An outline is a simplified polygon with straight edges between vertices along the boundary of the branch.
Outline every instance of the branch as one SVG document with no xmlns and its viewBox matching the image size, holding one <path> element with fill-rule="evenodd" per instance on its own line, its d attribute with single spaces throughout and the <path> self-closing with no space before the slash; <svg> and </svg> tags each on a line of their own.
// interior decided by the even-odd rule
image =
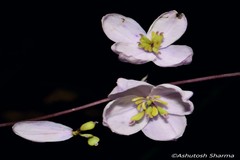
<svg viewBox="0 0 240 160">
<path fill-rule="evenodd" d="M 105 99 L 98 100 L 94 102 L 84 105 L 70 109 L 66 110 L 51 114 L 39 117 L 37 117 L 30 119 L 26 119 L 29 120 L 42 120 L 59 116 L 71 113 L 77 111 L 92 107 L 92 106 L 96 106 L 96 105 L 104 103 L 110 101 L 110 99 L 108 98 L 103 98 Z M 178 85 L 190 83 L 193 83 L 205 81 L 217 79 L 231 77 L 235 77 L 240 76 L 240 72 L 235 72 L 237 73 L 232 73 L 216 75 L 203 77 L 191 79 L 178 81 L 172 82 L 169 83 L 171 84 Z M 15 121 L 16 122 L 12 122 L 2 123 L 1 122 L 0 127 L 4 127 L 11 126 L 17 122 Z"/>
<path fill-rule="evenodd" d="M 110 101 L 110 99 L 106 98 L 90 103 L 77 107 L 70 109 L 54 113 L 43 116 L 33 118 L 29 119 L 26 120 L 42 120 L 55 117 L 63 115 L 77 111 L 92 107 L 93 106 L 103 103 Z M 3 127 L 11 126 L 12 125 L 16 123 L 17 121 L 13 122 L 2 123 L 0 124 L 0 128 Z"/>
<path fill-rule="evenodd" d="M 235 77 L 240 76 L 240 72 L 234 72 L 236 73 L 231 73 L 216 75 L 203 77 L 197 78 L 186 80 L 177 81 L 173 82 L 170 82 L 171 84 L 178 85 L 190 83 L 200 82 L 204 81 L 217 79 L 231 77 Z"/>
</svg>

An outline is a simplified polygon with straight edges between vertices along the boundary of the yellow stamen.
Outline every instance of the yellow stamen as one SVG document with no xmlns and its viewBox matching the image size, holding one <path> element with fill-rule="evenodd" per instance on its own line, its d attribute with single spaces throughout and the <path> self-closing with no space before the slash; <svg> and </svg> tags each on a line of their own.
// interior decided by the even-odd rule
<svg viewBox="0 0 240 160">
<path fill-rule="evenodd" d="M 142 119 L 145 113 L 144 112 L 143 110 L 142 112 L 140 112 L 132 117 L 131 118 L 132 121 L 138 121 Z"/>
<path fill-rule="evenodd" d="M 151 105 L 153 101 L 151 100 L 147 100 L 147 105 L 150 106 Z"/>
<path fill-rule="evenodd" d="M 158 109 L 154 106 L 152 109 L 152 113 L 151 113 L 153 117 L 157 116 L 158 114 Z"/>
<path fill-rule="evenodd" d="M 148 107 L 146 111 L 146 114 L 150 117 L 148 118 L 153 118 L 152 113 L 152 107 Z"/>
<path fill-rule="evenodd" d="M 141 111 L 142 105 L 143 103 L 139 104 L 138 103 L 137 110 L 140 111 Z"/>
<path fill-rule="evenodd" d="M 164 116 L 168 115 L 168 112 L 164 109 L 163 108 L 158 106 L 157 108 L 160 114 L 160 115 Z"/>
<path fill-rule="evenodd" d="M 143 100 L 138 100 L 134 102 L 136 105 L 143 103 Z"/>
<path fill-rule="evenodd" d="M 141 99 L 141 100 L 145 98 L 143 97 L 137 97 L 132 99 L 133 102 L 137 101 Z"/>
<path fill-rule="evenodd" d="M 159 50 L 163 40 L 163 33 L 160 33 L 160 34 L 157 32 L 152 32 L 151 36 L 151 40 L 149 40 L 146 36 L 142 35 L 139 36 L 141 36 L 139 44 L 138 43 L 139 48 L 141 48 L 148 52 L 152 52 L 156 54 L 160 53 L 159 52 Z"/>
<path fill-rule="evenodd" d="M 159 99 L 161 97 L 159 95 L 155 95 L 154 97 L 153 95 L 153 99 Z"/>
<path fill-rule="evenodd" d="M 132 103 L 133 101 L 136 105 L 136 109 L 138 110 L 138 113 L 132 117 L 131 116 L 131 120 L 130 125 L 134 125 L 134 124 L 142 119 L 145 115 L 146 114 L 149 119 L 150 117 L 150 119 L 157 116 L 158 115 L 166 117 L 168 114 L 168 112 L 166 110 L 159 106 L 157 106 L 157 103 L 159 103 L 166 106 L 168 103 L 162 100 L 161 100 L 159 95 L 151 95 L 153 96 L 148 96 L 144 98 L 145 97 L 136 97 L 132 99 Z"/>
<path fill-rule="evenodd" d="M 154 101 L 158 102 L 164 105 L 167 105 L 168 103 L 162 100 L 158 99 L 154 99 Z"/>
<path fill-rule="evenodd" d="M 144 101 L 142 104 L 142 109 L 145 110 L 146 110 L 146 103 Z"/>
</svg>

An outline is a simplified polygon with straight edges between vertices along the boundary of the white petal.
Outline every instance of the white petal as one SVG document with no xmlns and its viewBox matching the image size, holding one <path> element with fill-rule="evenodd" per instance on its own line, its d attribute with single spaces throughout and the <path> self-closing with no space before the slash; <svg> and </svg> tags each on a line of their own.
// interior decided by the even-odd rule
<svg viewBox="0 0 240 160">
<path fill-rule="evenodd" d="M 162 31 L 163 33 L 164 39 L 162 45 L 161 43 L 161 47 L 165 47 L 168 46 L 173 43 L 177 40 L 183 35 L 186 30 L 187 26 L 187 20 L 184 14 L 183 13 L 179 14 L 178 13 L 178 12 L 174 10 L 172 11 L 166 12 L 159 16 L 153 23 L 149 29 L 149 30 L 147 33 L 148 37 L 150 37 L 152 32 L 152 31 L 161 33 Z"/>
<path fill-rule="evenodd" d="M 109 39 L 110 39 L 115 42 L 129 42 L 131 43 L 138 42 L 141 37 L 140 34 L 146 35 L 146 33 L 142 28 L 136 21 L 132 19 L 119 14 L 111 13 L 113 14 L 108 14 L 103 17 L 102 20 L 102 24 L 103 30 Z"/>
<path fill-rule="evenodd" d="M 183 91 L 183 97 L 187 100 L 191 98 L 193 94 L 193 92 L 191 91 Z"/>
<path fill-rule="evenodd" d="M 54 142 L 63 141 L 68 139 L 72 137 L 72 128 L 66 126 L 58 123 L 56 123 L 49 121 L 21 121 L 23 122 L 18 122 L 14 124 L 12 128 L 15 134 L 19 135 L 21 137 L 31 141 L 38 142 Z"/>
<path fill-rule="evenodd" d="M 152 91 L 150 95 L 160 95 L 162 100 L 168 103 L 164 108 L 171 114 L 182 115 L 187 115 L 192 113 L 194 108 L 193 104 L 189 99 L 192 95 L 193 93 L 190 91 L 184 91 L 180 88 L 174 85 L 168 84 L 163 84 L 156 86 Z"/>
<path fill-rule="evenodd" d="M 182 65 L 186 65 L 190 63 L 192 61 L 193 51 L 190 47 L 183 45 L 171 45 L 165 48 L 160 50 L 160 54 L 158 54 L 157 59 L 156 58 L 153 62 L 157 65 L 163 67 L 176 67 Z"/>
<path fill-rule="evenodd" d="M 130 95 L 142 96 L 144 97 L 148 96 L 150 92 L 153 87 L 152 85 L 146 82 L 142 81 L 130 80 L 122 78 L 119 78 L 117 81 L 117 85 L 112 91 L 109 95 L 108 97 L 112 99 L 116 99 L 116 98 L 125 96 Z"/>
<path fill-rule="evenodd" d="M 114 132 L 118 134 L 125 135 L 130 135 L 135 133 L 141 130 L 148 122 L 147 118 L 144 117 L 139 123 L 135 123 L 134 125 L 130 125 L 131 119 L 131 117 L 137 114 L 138 112 L 135 105 L 131 100 L 135 96 L 126 96 L 128 97 L 123 97 L 115 100 L 108 103 L 104 109 L 103 114 L 103 125 L 104 125 L 108 127 Z"/>
<path fill-rule="evenodd" d="M 161 141 L 166 141 L 173 140 L 177 139 L 182 136 L 185 130 L 187 124 L 185 116 L 179 116 L 169 115 L 167 119 L 163 118 L 164 117 L 159 117 L 156 119 L 152 119 L 144 129 L 142 130 L 145 135 L 150 138 L 154 140 Z"/>
<path fill-rule="evenodd" d="M 152 53 L 146 52 L 138 47 L 137 43 L 115 43 L 111 48 L 115 53 L 119 54 L 119 58 L 121 61 L 130 63 L 135 64 L 143 64 L 156 59 L 156 56 Z"/>
</svg>

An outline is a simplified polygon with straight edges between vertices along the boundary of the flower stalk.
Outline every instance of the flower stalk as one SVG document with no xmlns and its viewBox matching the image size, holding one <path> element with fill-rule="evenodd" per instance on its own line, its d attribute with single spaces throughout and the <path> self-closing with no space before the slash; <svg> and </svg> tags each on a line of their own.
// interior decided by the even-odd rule
<svg viewBox="0 0 240 160">
<path fill-rule="evenodd" d="M 94 102 L 90 103 L 77 107 L 62 111 L 50 114 L 43 116 L 32 118 L 26 120 L 40 120 L 49 119 L 51 118 L 60 116 L 68 114 L 85 109 L 98 105 L 104 103 L 108 102 L 111 100 L 108 98 L 103 98 L 105 99 L 98 100 Z M 178 81 L 170 82 L 170 84 L 179 85 L 193 83 L 201 82 L 206 81 L 219 79 L 226 78 L 236 77 L 240 77 L 240 72 L 233 72 L 235 73 L 230 73 L 215 75 L 202 77 L 190 79 Z M 17 122 L 18 121 L 16 121 L 12 122 L 0 123 L 0 127 L 7 127 L 11 126 Z"/>
</svg>

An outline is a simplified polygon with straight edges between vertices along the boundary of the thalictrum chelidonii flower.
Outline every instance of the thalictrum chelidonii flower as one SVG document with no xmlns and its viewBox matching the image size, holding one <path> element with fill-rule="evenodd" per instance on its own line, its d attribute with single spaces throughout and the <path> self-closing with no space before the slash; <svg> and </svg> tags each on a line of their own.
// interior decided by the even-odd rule
<svg viewBox="0 0 240 160">
<path fill-rule="evenodd" d="M 119 78 L 117 82 L 117 85 L 109 95 L 109 98 L 113 100 L 106 105 L 103 112 L 103 124 L 111 129 L 115 133 L 123 135 L 131 135 L 141 130 L 146 136 L 154 140 L 165 141 L 177 139 L 182 136 L 186 128 L 187 122 L 185 115 L 191 114 L 194 108 L 193 103 L 189 99 L 194 93 L 190 91 L 184 91 L 180 88 L 174 85 L 168 84 L 163 84 L 155 86 L 142 81 L 130 80 Z"/>
<path fill-rule="evenodd" d="M 119 59 L 124 62 L 127 62 L 135 64 L 141 64 L 146 63 L 152 61 L 157 65 L 163 67 L 174 67 L 189 64 L 192 60 L 193 52 L 191 48 L 185 45 L 171 45 L 183 35 L 186 30 L 187 26 L 187 19 L 183 13 L 179 14 L 177 11 L 173 10 L 173 11 L 166 12 L 159 16 L 153 23 L 150 27 L 147 33 L 143 30 L 141 26 L 134 20 L 128 17 L 118 14 L 114 13 L 105 15 L 102 19 L 102 26 L 104 31 L 108 38 L 115 42 L 111 47 L 112 50 L 119 55 Z"/>
</svg>

